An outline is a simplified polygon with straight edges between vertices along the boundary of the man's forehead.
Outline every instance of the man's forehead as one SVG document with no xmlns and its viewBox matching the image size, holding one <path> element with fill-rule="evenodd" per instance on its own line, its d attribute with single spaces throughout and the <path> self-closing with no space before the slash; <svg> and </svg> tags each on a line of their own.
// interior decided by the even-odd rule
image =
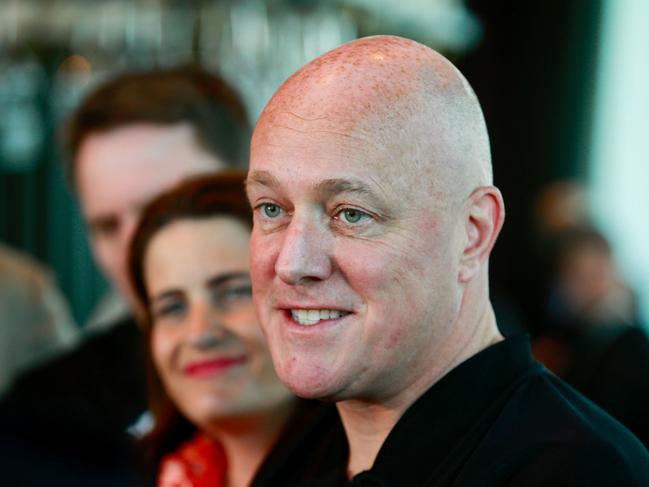
<svg viewBox="0 0 649 487">
<path fill-rule="evenodd" d="M 463 93 L 464 89 L 460 75 L 450 62 L 429 48 L 410 40 L 388 36 L 360 39 L 342 46 L 316 59 L 302 68 L 284 83 L 265 108 L 262 118 L 272 123 L 285 123 L 287 114 L 293 114 L 305 121 L 328 123 L 333 122 L 341 132 L 348 133 L 359 125 L 364 125 L 372 132 L 397 130 L 413 117 L 420 115 L 435 104 L 433 100 Z"/>
<path fill-rule="evenodd" d="M 315 171 L 305 170 L 298 170 L 285 166 L 280 166 L 267 169 L 251 169 L 246 183 L 249 188 L 257 187 L 285 193 L 307 192 L 314 197 L 325 200 L 340 194 L 350 194 L 370 200 L 377 204 L 396 191 L 398 186 L 393 178 L 388 178 L 379 171 L 357 171 L 351 170 L 347 171 L 329 170 L 325 167 Z"/>
<path fill-rule="evenodd" d="M 329 145 L 333 139 L 338 139 L 338 143 L 354 146 L 361 144 L 369 144 L 375 146 L 383 146 L 382 136 L 383 128 L 387 123 L 383 119 L 377 122 L 363 118 L 358 113 L 351 110 L 346 113 L 324 109 L 315 113 L 312 107 L 305 107 L 295 106 L 290 109 L 274 110 L 265 113 L 255 129 L 253 140 L 254 145 L 263 144 L 273 146 L 277 141 L 286 143 L 286 136 L 290 136 L 290 142 L 304 145 L 315 144 L 322 140 Z"/>
<path fill-rule="evenodd" d="M 405 202 L 418 186 L 416 166 L 411 159 L 411 147 L 400 146 L 403 140 L 395 137 L 391 141 L 379 132 L 371 133 L 371 127 L 355 126 L 350 133 L 343 129 L 339 130 L 321 119 L 303 123 L 290 125 L 264 122 L 265 127 L 257 130 L 251 149 L 250 170 L 248 184 L 266 187 L 272 190 L 280 189 L 293 192 L 298 187 L 322 198 L 342 193 L 350 193 L 374 200 L 376 204 L 390 200 L 398 193 Z M 298 117 L 288 116 L 280 120 L 294 122 Z"/>
<path fill-rule="evenodd" d="M 474 95 L 458 71 L 443 57 L 426 47 L 401 38 L 379 37 L 356 41 L 322 56 L 300 70 L 285 83 L 267 105 L 254 132 L 251 149 L 251 169 L 272 169 L 293 170 L 295 177 L 301 177 L 300 170 L 314 171 L 323 165 L 335 172 L 350 170 L 378 179 L 388 190 L 401 191 L 406 199 L 415 192 L 434 193 L 464 193 L 475 186 L 474 180 L 489 181 L 484 175 L 490 167 L 488 143 L 480 110 Z"/>
<path fill-rule="evenodd" d="M 290 126 L 278 124 L 267 124 L 256 132 L 251 145 L 250 169 L 280 168 L 287 172 L 304 170 L 327 172 L 338 174 L 356 170 L 376 171 L 383 174 L 393 162 L 393 154 L 384 142 L 383 138 L 362 130 L 346 131 L 344 127 L 326 126 L 316 123 L 296 124 Z"/>
</svg>

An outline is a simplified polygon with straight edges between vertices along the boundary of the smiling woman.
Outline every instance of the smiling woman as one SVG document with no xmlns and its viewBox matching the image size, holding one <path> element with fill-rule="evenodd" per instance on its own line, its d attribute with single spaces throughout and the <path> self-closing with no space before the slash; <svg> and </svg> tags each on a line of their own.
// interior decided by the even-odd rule
<svg viewBox="0 0 649 487">
<path fill-rule="evenodd" d="M 248 267 L 248 245 L 250 237 L 251 218 L 243 187 L 243 175 L 227 174 L 189 180 L 154 200 L 144 211 L 130 248 L 130 277 L 140 305 L 148 339 L 151 368 L 151 406 L 156 426 L 145 440 L 157 475 L 158 486 L 202 485 L 235 487 L 248 485 L 284 427 L 295 405 L 295 399 L 281 383 L 277 377 L 254 311 Z"/>
</svg>

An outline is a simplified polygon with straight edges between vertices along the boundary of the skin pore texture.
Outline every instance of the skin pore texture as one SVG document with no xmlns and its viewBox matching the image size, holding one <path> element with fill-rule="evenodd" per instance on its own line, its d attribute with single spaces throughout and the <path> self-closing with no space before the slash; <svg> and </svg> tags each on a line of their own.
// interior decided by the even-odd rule
<svg viewBox="0 0 649 487">
<path fill-rule="evenodd" d="M 336 401 L 350 445 L 349 476 L 370 468 L 385 438 L 404 411 L 436 381 L 461 362 L 501 339 L 488 297 L 488 256 L 505 218 L 501 193 L 492 185 L 490 151 L 485 124 L 477 99 L 465 79 L 445 58 L 423 45 L 398 37 L 380 36 L 356 40 L 315 59 L 287 80 L 267 105 L 253 134 L 247 190 L 255 214 L 250 259 L 256 308 L 281 380 L 298 395 Z"/>
<path fill-rule="evenodd" d="M 188 124 L 160 125 L 148 123 L 135 123 L 87 135 L 80 145 L 75 164 L 77 188 L 84 217 L 88 227 L 91 246 L 96 261 L 104 274 L 121 294 L 134 306 L 135 302 L 127 275 L 126 264 L 127 249 L 135 228 L 141 208 L 152 199 L 184 178 L 225 169 L 224 163 L 201 147 L 196 138 L 193 128 Z"/>
<path fill-rule="evenodd" d="M 196 219 L 183 219 L 172 222 L 152 237 L 145 256 L 144 267 L 153 320 L 151 346 L 154 363 L 167 392 L 180 411 L 203 432 L 217 439 L 224 447 L 228 460 L 228 487 L 243 487 L 249 485 L 252 477 L 279 434 L 291 409 L 294 398 L 277 377 L 252 304 L 248 274 L 248 244 L 251 230 L 239 221 L 225 216 Z"/>
</svg>

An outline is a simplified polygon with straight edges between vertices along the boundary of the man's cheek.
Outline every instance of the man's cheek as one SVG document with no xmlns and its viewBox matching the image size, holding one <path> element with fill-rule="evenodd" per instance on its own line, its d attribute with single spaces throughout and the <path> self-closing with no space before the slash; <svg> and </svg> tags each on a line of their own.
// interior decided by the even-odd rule
<svg viewBox="0 0 649 487">
<path fill-rule="evenodd" d="M 113 269 L 117 266 L 113 263 L 114 259 L 114 255 L 110 252 L 110 248 L 99 242 L 97 242 L 92 245 L 93 254 L 97 263 L 104 273 L 105 274 L 112 279 L 114 279 L 114 273 Z"/>
<path fill-rule="evenodd" d="M 272 242 L 268 242 L 264 244 L 263 240 L 253 234 L 250 243 L 250 250 L 249 259 L 250 271 L 253 282 L 253 288 L 258 288 L 263 284 L 265 279 L 268 279 L 273 272 L 274 266 L 274 260 L 273 256 L 275 253 L 272 249 Z"/>
</svg>

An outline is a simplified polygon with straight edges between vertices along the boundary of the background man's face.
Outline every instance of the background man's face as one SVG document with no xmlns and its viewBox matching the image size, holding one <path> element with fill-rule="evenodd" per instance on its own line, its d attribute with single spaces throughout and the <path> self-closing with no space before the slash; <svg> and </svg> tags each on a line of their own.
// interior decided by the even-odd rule
<svg viewBox="0 0 649 487">
<path fill-rule="evenodd" d="M 383 399 L 398 395 L 420 377 L 434 360 L 435 345 L 447 335 L 458 307 L 457 274 L 461 233 L 448 215 L 435 208 L 434 201 L 407 163 L 391 157 L 391 152 L 365 132 L 345 131 L 334 123 L 310 121 L 287 115 L 276 125 L 260 124 L 253 139 L 248 189 L 254 212 L 254 227 L 251 242 L 251 269 L 256 306 L 280 378 L 298 395 L 340 400 L 350 398 Z"/>
<path fill-rule="evenodd" d="M 150 124 L 133 124 L 107 131 L 89 135 L 82 142 L 76 160 L 76 178 L 81 207 L 89 229 L 92 249 L 96 260 L 103 272 L 124 297 L 131 299 L 132 293 L 127 276 L 126 261 L 128 248 L 141 208 L 154 197 L 186 177 L 224 168 L 224 164 L 199 146 L 196 141 L 193 130 L 189 125 L 181 124 L 167 126 Z"/>
</svg>

